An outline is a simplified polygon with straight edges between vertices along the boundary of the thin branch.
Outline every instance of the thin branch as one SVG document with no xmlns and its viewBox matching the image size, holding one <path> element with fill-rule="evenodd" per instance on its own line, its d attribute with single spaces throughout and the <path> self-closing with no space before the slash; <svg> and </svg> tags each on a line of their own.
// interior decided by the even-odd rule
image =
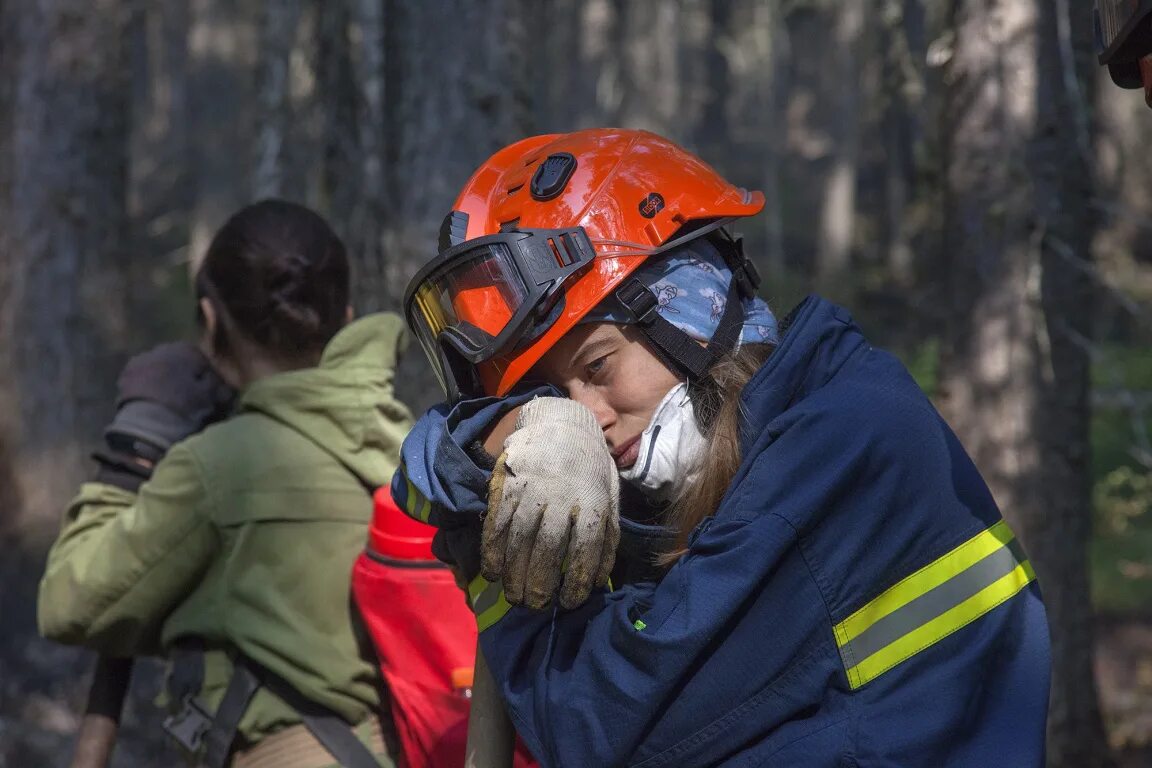
<svg viewBox="0 0 1152 768">
<path fill-rule="evenodd" d="M 1120 306 L 1136 319 L 1152 327 L 1152 314 L 1135 300 L 1110 283 L 1108 279 L 1095 264 L 1078 256 L 1072 247 L 1054 235 L 1048 235 L 1046 241 L 1054 253 L 1061 257 L 1071 266 L 1090 278 L 1098 285 L 1106 290 Z"/>
<path fill-rule="evenodd" d="M 1152 392 L 1134 392 L 1122 386 L 1124 376 L 1118 365 L 1109 362 L 1105 351 L 1090 339 L 1058 319 L 1054 324 L 1057 331 L 1065 338 L 1086 352 L 1093 364 L 1098 366 L 1113 383 L 1113 389 L 1091 392 L 1092 408 L 1104 407 L 1120 410 L 1127 413 L 1134 444 L 1128 451 L 1129 455 L 1142 466 L 1152 470 L 1152 436 L 1149 432 L 1147 415 L 1149 405 L 1152 405 Z"/>
<path fill-rule="evenodd" d="M 1152 231 L 1152 218 L 1140 210 L 1124 204 L 1116 200 L 1100 198 L 1095 196 L 1089 199 L 1089 205 L 1093 210 L 1130 221 L 1143 229 Z"/>
</svg>

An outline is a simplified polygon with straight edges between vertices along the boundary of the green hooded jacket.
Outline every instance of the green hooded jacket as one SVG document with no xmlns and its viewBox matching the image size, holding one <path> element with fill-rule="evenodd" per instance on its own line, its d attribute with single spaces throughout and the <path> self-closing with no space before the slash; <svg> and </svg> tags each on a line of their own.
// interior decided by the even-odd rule
<svg viewBox="0 0 1152 768">
<path fill-rule="evenodd" d="M 38 595 L 39 631 L 47 638 L 116 655 L 163 654 L 184 638 L 200 638 L 207 648 L 202 699 L 214 712 L 232 671 L 226 652 L 234 648 L 291 683 L 299 692 L 356 724 L 380 708 L 379 673 L 356 622 L 349 592 L 352 563 L 364 547 L 371 510 L 370 489 L 387 484 L 397 466 L 400 445 L 411 424 L 411 414 L 392 394 L 396 357 L 406 344 L 402 321 L 393 314 L 377 314 L 352 322 L 328 343 L 318 367 L 277 374 L 257 381 L 243 393 L 236 415 L 172 447 L 136 495 L 102 483 L 85 483 L 67 510 L 64 527 L 50 553 Z M 239 730 L 250 743 L 299 719 L 294 711 L 262 689 L 246 712 Z"/>
</svg>

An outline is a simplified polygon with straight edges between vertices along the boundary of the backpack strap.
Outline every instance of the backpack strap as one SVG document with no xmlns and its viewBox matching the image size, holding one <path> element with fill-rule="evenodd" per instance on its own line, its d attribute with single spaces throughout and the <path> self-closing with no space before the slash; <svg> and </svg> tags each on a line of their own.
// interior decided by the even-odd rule
<svg viewBox="0 0 1152 768">
<path fill-rule="evenodd" d="M 260 681 L 244 663 L 241 656 L 234 665 L 233 673 L 204 739 L 203 757 L 199 768 L 224 768 L 227 764 L 240 722 L 257 690 L 261 687 Z"/>
<path fill-rule="evenodd" d="M 383 768 L 370 750 L 354 733 L 351 726 L 341 717 L 327 708 L 303 696 L 289 683 L 278 675 L 248 659 L 241 657 L 238 661 L 238 667 L 256 678 L 260 684 L 294 709 L 301 717 L 306 727 L 337 761 L 344 768 Z"/>
<path fill-rule="evenodd" d="M 295 711 L 309 731 L 343 768 L 382 768 L 369 748 L 355 735 L 350 724 L 331 710 L 307 698 L 281 677 L 243 656 L 234 658 L 233 672 L 216 712 L 212 716 L 196 697 L 197 691 L 183 685 L 183 711 L 165 720 L 164 729 L 191 754 L 199 755 L 196 768 L 225 768 L 229 760 L 242 717 L 259 689 L 266 688 Z M 202 677 L 202 651 L 199 660 L 194 660 L 195 651 L 184 648 L 182 664 L 188 671 L 198 666 L 200 671 L 183 677 Z"/>
</svg>

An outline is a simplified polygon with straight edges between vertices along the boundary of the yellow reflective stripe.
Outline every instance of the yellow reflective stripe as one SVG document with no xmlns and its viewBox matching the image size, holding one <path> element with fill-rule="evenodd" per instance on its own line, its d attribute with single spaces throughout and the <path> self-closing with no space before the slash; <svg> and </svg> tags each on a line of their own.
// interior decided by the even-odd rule
<svg viewBox="0 0 1152 768">
<path fill-rule="evenodd" d="M 511 608 L 505 597 L 501 582 L 489 582 L 481 576 L 477 576 L 468 586 L 469 603 L 476 616 L 479 631 L 483 632 L 502 618 Z"/>
<path fill-rule="evenodd" d="M 483 592 L 489 586 L 490 582 L 478 575 L 468 585 L 468 592 L 469 604 L 473 605 Z"/>
<path fill-rule="evenodd" d="M 501 589 L 499 593 L 497 601 L 487 610 L 481 613 L 477 614 L 477 625 L 479 633 L 485 631 L 501 619 L 510 610 L 511 606 L 506 600 L 503 590 Z"/>
<path fill-rule="evenodd" d="M 410 516 L 424 523 L 428 522 L 431 510 L 431 505 L 429 500 L 425 498 L 415 487 L 411 480 L 405 477 L 406 485 L 406 496 L 404 506 L 404 511 Z"/>
<path fill-rule="evenodd" d="M 857 688 L 979 618 L 1017 594 L 1036 577 L 1005 522 L 1001 521 L 897 584 L 833 628 L 851 687 Z"/>
<path fill-rule="evenodd" d="M 1006 522 L 1001 521 L 895 585 L 837 625 L 836 632 L 841 645 L 859 635 L 878 621 L 956 575 L 998 549 L 1014 537 Z"/>
<path fill-rule="evenodd" d="M 974 621 L 1017 594 L 1035 578 L 1030 564 L 1026 561 L 984 590 L 906 635 L 848 670 L 848 676 L 852 689 L 858 688 L 911 657 Z"/>
</svg>

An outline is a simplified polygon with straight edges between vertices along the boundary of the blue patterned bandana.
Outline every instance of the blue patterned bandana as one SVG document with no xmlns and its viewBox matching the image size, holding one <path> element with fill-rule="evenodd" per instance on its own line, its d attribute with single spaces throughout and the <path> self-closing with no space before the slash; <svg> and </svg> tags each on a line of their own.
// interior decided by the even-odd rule
<svg viewBox="0 0 1152 768">
<path fill-rule="evenodd" d="M 656 295 L 661 316 L 696 340 L 708 342 L 714 334 L 725 309 L 732 274 L 719 250 L 705 238 L 697 238 L 649 261 L 632 274 Z M 744 321 L 740 343 L 778 343 L 778 321 L 762 298 L 743 299 Z M 626 324 L 631 320 L 613 300 L 594 308 L 581 322 L 610 322 Z"/>
</svg>

